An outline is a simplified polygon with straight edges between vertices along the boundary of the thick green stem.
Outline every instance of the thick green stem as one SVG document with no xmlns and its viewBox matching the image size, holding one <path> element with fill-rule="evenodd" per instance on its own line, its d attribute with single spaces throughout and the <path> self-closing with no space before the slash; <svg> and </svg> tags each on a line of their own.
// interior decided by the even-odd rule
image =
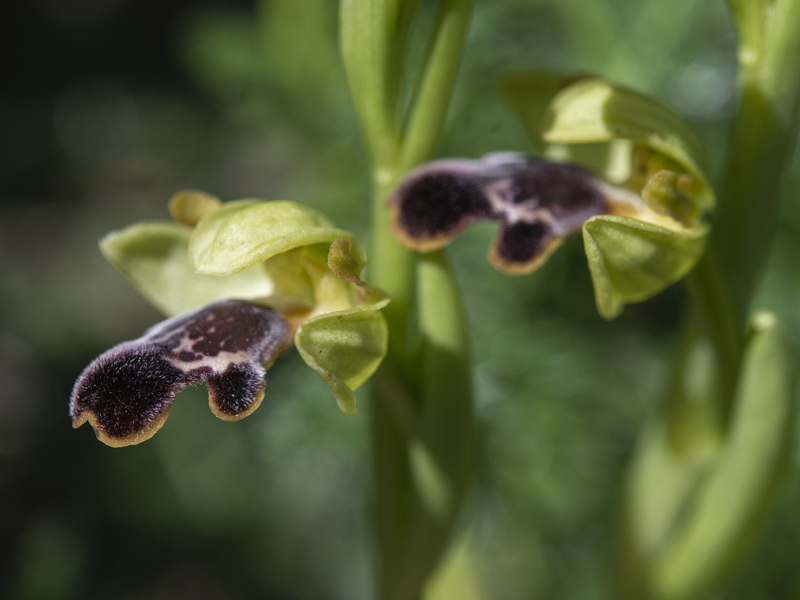
<svg viewBox="0 0 800 600">
<path fill-rule="evenodd" d="M 397 168 L 403 172 L 430 158 L 433 154 L 442 128 L 450 101 L 474 4 L 474 0 L 443 0 L 437 25 L 437 31 L 409 118 L 402 141 L 402 145 Z"/>
<path fill-rule="evenodd" d="M 724 423 L 730 415 L 744 344 L 746 322 L 752 296 L 767 258 L 776 227 L 782 176 L 794 146 L 800 102 L 800 72 L 795 61 L 800 54 L 800 0 L 776 0 L 763 14 L 742 12 L 743 7 L 750 11 L 753 5 L 733 3 L 742 38 L 740 49 L 741 81 L 740 105 L 729 144 L 730 152 L 719 190 L 720 205 L 706 255 L 688 280 L 692 294 L 694 316 L 689 320 L 690 326 L 700 326 L 714 349 L 718 393 L 711 399 Z M 678 373 L 686 369 L 678 364 Z"/>
<path fill-rule="evenodd" d="M 671 581 L 681 592 L 677 596 L 666 590 L 656 574 L 690 525 L 699 526 L 694 516 L 698 497 L 733 442 L 737 398 L 742 398 L 741 378 L 751 300 L 767 258 L 776 227 L 782 176 L 794 146 L 800 103 L 800 71 L 795 64 L 800 53 L 800 0 L 730 0 L 740 34 L 740 104 L 729 143 L 729 155 L 718 190 L 719 208 L 707 252 L 687 281 L 692 302 L 684 329 L 683 341 L 675 366 L 668 401 L 663 414 L 643 434 L 628 489 L 624 510 L 618 596 L 647 600 L 685 600 L 698 597 L 712 581 L 703 579 L 703 591 L 695 581 Z M 764 509 L 734 533 L 743 544 L 752 540 L 744 534 L 759 526 L 765 513 Z M 715 547 L 713 560 L 723 564 L 733 563 L 733 547 Z M 753 490 L 737 490 L 735 484 L 729 493 L 738 497 Z M 653 497 L 655 486 L 662 486 L 670 492 Z M 764 506 L 771 490 L 763 490 Z M 724 573 L 713 576 L 716 584 Z"/>
<path fill-rule="evenodd" d="M 729 145 L 730 153 L 720 188 L 721 203 L 717 223 L 712 238 L 713 250 L 717 252 L 720 264 L 733 289 L 742 322 L 748 311 L 750 300 L 768 254 L 776 226 L 779 195 L 783 173 L 794 146 L 800 102 L 800 71 L 796 62 L 800 53 L 800 3 L 796 0 L 777 0 L 764 3 L 763 32 L 757 35 L 739 21 L 743 38 L 740 51 L 741 79 L 740 106 Z"/>
<path fill-rule="evenodd" d="M 409 320 L 414 308 L 416 255 L 399 244 L 390 233 L 390 214 L 386 205 L 390 194 L 403 173 L 388 169 L 376 169 L 373 179 L 374 199 L 373 203 L 369 259 L 369 276 L 370 284 L 383 290 L 391 298 L 391 302 L 384 310 L 390 332 L 389 351 L 387 358 L 404 377 L 413 376 L 409 357 L 410 347 L 409 336 L 411 332 Z"/>
<path fill-rule="evenodd" d="M 705 255 L 687 281 L 692 294 L 692 308 L 686 326 L 695 342 L 684 347 L 677 360 L 670 403 L 669 429 L 674 433 L 686 427 L 698 410 L 707 415 L 716 412 L 716 419 L 724 430 L 731 414 L 745 340 L 746 323 L 752 297 L 767 258 L 776 227 L 782 176 L 794 145 L 800 101 L 800 71 L 795 63 L 800 51 L 800 0 L 777 0 L 761 14 L 755 4 L 732 2 L 742 37 L 740 51 L 741 79 L 740 107 L 732 130 L 729 155 L 720 185 L 717 220 Z M 704 387 L 707 392 L 704 398 L 687 392 L 686 373 L 692 373 L 693 348 L 696 344 L 709 345 L 713 352 L 713 360 Z"/>
<path fill-rule="evenodd" d="M 446 0 L 442 2 L 430 52 L 404 130 L 396 136 L 393 126 L 400 122 L 397 83 L 401 80 L 406 34 L 413 12 L 393 2 L 389 11 L 379 3 L 344 0 L 342 36 L 351 33 L 365 44 L 360 48 L 344 38 L 342 44 L 353 93 L 371 151 L 373 166 L 373 193 L 369 283 L 384 290 L 392 300 L 384 312 L 391 332 L 387 356 L 373 380 L 372 425 L 378 553 L 378 594 L 385 600 L 416 600 L 423 596 L 426 584 L 446 549 L 449 535 L 470 480 L 473 431 L 470 367 L 465 321 L 458 288 L 442 253 L 421 258 L 398 244 L 391 234 L 387 199 L 404 173 L 432 156 L 446 116 L 474 0 Z M 402 30 L 388 33 L 394 41 L 389 45 L 379 35 L 393 22 Z M 371 25 L 353 12 L 366 4 Z"/>
</svg>

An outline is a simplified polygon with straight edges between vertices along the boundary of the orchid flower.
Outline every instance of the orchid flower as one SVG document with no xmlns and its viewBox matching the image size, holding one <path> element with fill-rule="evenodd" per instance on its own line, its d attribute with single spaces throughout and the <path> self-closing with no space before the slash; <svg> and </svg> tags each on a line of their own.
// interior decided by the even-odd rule
<svg viewBox="0 0 800 600">
<path fill-rule="evenodd" d="M 75 428 L 89 421 L 99 439 L 112 446 L 136 444 L 150 438 L 165 422 L 176 392 L 198 382 L 208 383 L 210 408 L 221 419 L 233 421 L 249 416 L 264 399 L 264 372 L 281 353 L 295 346 L 305 362 L 329 385 L 344 413 L 356 413 L 355 390 L 371 376 L 385 355 L 387 331 L 380 309 L 389 301 L 379 291 L 369 290 L 359 276 L 366 257 L 352 233 L 335 228 L 321 213 L 303 205 L 286 201 L 242 200 L 224 203 L 203 192 L 188 191 L 175 195 L 169 204 L 175 222 L 140 223 L 102 239 L 101 248 L 107 259 L 124 273 L 146 298 L 170 318 L 146 331 L 140 338 L 117 345 L 93 361 L 75 383 L 69 409 Z"/>
</svg>

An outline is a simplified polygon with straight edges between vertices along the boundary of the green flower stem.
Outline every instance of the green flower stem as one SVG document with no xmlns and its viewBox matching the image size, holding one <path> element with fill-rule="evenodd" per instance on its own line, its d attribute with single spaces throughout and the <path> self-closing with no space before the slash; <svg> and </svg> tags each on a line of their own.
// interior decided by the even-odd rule
<svg viewBox="0 0 800 600">
<path fill-rule="evenodd" d="M 386 199 L 407 170 L 431 158 L 444 123 L 474 0 L 442 0 L 430 51 L 404 127 L 398 135 L 397 124 L 402 122 L 398 100 L 407 36 L 418 2 L 378 2 L 342 0 L 342 49 L 355 103 L 367 139 L 373 165 L 373 207 L 369 275 L 370 283 L 384 290 L 392 300 L 384 311 L 390 333 L 387 357 L 373 379 L 372 426 L 378 556 L 378 594 L 385 600 L 414 600 L 423 597 L 425 586 L 439 563 L 470 480 L 473 432 L 470 364 L 466 341 L 468 337 L 458 288 L 442 252 L 420 258 L 397 243 L 391 234 Z"/>
<path fill-rule="evenodd" d="M 390 232 L 390 214 L 386 206 L 387 199 L 403 174 L 387 169 L 376 169 L 373 178 L 374 202 L 372 213 L 371 234 L 369 252 L 369 278 L 371 285 L 383 290 L 392 300 L 384 310 L 390 333 L 388 359 L 403 377 L 414 378 L 413 366 L 409 354 L 410 350 L 409 335 L 409 316 L 413 311 L 416 282 L 415 269 L 418 256 L 399 244 Z"/>
<path fill-rule="evenodd" d="M 354 104 L 360 120 L 367 145 L 374 164 L 383 165 L 392 160 L 398 136 L 395 114 L 397 104 L 398 74 L 402 46 L 398 28 L 403 4 L 402 0 L 388 0 L 381 2 L 358 0 L 340 0 L 340 38 L 341 52 Z"/>
<path fill-rule="evenodd" d="M 411 600 L 421 597 L 447 546 L 452 528 L 471 481 L 473 458 L 474 425 L 469 350 L 463 309 L 458 288 L 443 252 L 434 252 L 420 258 L 417 273 L 419 338 L 414 358 L 418 375 L 417 386 L 393 369 L 392 361 L 385 361 L 373 382 L 373 438 L 376 490 L 376 511 L 380 549 L 380 597 L 386 600 Z"/>
<path fill-rule="evenodd" d="M 720 206 L 707 251 L 687 281 L 692 300 L 664 414 L 643 434 L 627 492 L 623 523 L 618 597 L 645 600 L 686 600 L 697 597 L 724 576 L 724 571 L 695 580 L 688 569 L 670 571 L 669 586 L 656 575 L 665 568 L 665 559 L 685 536 L 689 522 L 696 527 L 710 526 L 710 522 L 688 519 L 699 510 L 697 499 L 736 441 L 736 418 L 746 386 L 743 377 L 751 302 L 776 229 L 779 195 L 782 177 L 795 141 L 800 103 L 800 72 L 796 63 L 800 50 L 800 0 L 729 0 L 740 35 L 740 105 L 729 144 L 730 152 L 719 187 Z M 754 493 L 753 506 L 767 506 L 775 486 L 753 490 L 737 475 L 724 493 L 735 499 Z M 713 564 L 734 564 L 753 536 L 741 537 L 739 547 L 721 544 L 705 551 Z M 751 521 L 730 530 L 738 535 L 757 530 L 768 511 L 764 508 L 748 514 Z M 778 385 L 759 370 L 756 391 L 759 398 L 767 387 Z M 767 462 L 756 466 L 755 472 L 780 472 L 780 466 Z M 670 495 L 654 497 L 652 490 L 670 490 Z M 756 448 L 744 450 L 752 455 Z"/>
<path fill-rule="evenodd" d="M 675 366 L 669 398 L 667 426 L 668 435 L 676 450 L 693 446 L 698 440 L 690 441 L 686 439 L 686 431 L 697 432 L 696 423 L 703 422 L 707 433 L 716 437 L 723 434 L 731 412 L 745 340 L 744 319 L 739 313 L 730 290 L 730 286 L 724 276 L 715 251 L 710 247 L 686 280 L 691 299 L 691 305 L 684 328 L 684 341 Z M 707 357 L 703 371 L 697 367 L 698 352 Z"/>
<path fill-rule="evenodd" d="M 398 164 L 398 168 L 402 173 L 422 162 L 430 159 L 433 155 L 445 118 L 451 97 L 475 0 L 443 0 L 439 15 L 435 37 L 402 140 L 402 144 Z"/>
<path fill-rule="evenodd" d="M 422 376 L 423 438 L 430 449 L 431 454 L 439 464 L 448 466 L 444 474 L 447 498 L 443 521 L 449 527 L 466 492 L 471 477 L 473 461 L 474 420 L 472 395 L 471 360 L 465 314 L 460 292 L 444 252 L 438 251 L 426 255 L 421 259 L 418 271 L 419 281 L 419 317 L 421 333 L 418 371 Z"/>
<path fill-rule="evenodd" d="M 800 0 L 744 3 L 731 0 L 741 37 L 740 53 L 741 79 L 740 108 L 733 127 L 729 156 L 720 186 L 720 204 L 717 219 L 706 254 L 688 280 L 698 317 L 690 319 L 705 329 L 716 355 L 718 391 L 714 400 L 721 420 L 726 423 L 731 411 L 745 336 L 745 326 L 752 296 L 767 257 L 776 226 L 782 176 L 794 145 L 800 102 L 800 71 L 796 63 L 800 50 Z"/>
<path fill-rule="evenodd" d="M 393 138 L 394 146 L 388 151 L 374 152 L 372 232 L 370 254 L 372 283 L 386 292 L 393 301 L 385 311 L 392 334 L 390 345 L 396 356 L 403 354 L 408 346 L 408 317 L 415 291 L 414 278 L 415 256 L 395 241 L 389 233 L 390 216 L 386 208 L 386 202 L 392 190 L 407 171 L 432 157 L 443 125 L 452 93 L 473 6 L 475 0 L 445 0 L 440 10 L 434 40 L 405 130 L 400 139 Z M 390 122 L 390 117 L 375 118 L 378 123 Z M 375 142 L 372 146 L 385 148 L 386 144 Z M 370 123 L 364 122 L 365 131 L 371 131 Z M 398 74 L 391 80 L 398 81 L 402 78 Z M 381 125 L 376 131 L 384 131 Z"/>
<path fill-rule="evenodd" d="M 776 227 L 779 195 L 784 170 L 794 146 L 800 102 L 800 71 L 796 62 L 800 54 L 800 0 L 775 0 L 771 2 L 752 2 L 762 7 L 763 14 L 744 14 L 736 11 L 741 2 L 731 1 L 742 38 L 740 49 L 741 89 L 740 107 L 729 144 L 730 152 L 720 191 L 721 205 L 711 247 L 719 257 L 720 265 L 734 292 L 741 324 L 748 312 L 751 297 L 764 265 Z M 751 22 L 760 17 L 761 28 Z"/>
</svg>

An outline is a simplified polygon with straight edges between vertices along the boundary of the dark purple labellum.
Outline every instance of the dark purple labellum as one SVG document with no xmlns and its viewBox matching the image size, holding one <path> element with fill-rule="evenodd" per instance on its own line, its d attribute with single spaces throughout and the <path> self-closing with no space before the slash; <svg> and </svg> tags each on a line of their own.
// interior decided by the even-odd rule
<svg viewBox="0 0 800 600">
<path fill-rule="evenodd" d="M 479 180 L 468 163 L 476 161 L 440 161 L 410 174 L 395 194 L 395 233 L 414 248 L 425 251 L 441 247 L 471 223 L 479 220 L 492 218 L 492 209 Z"/>
<path fill-rule="evenodd" d="M 239 300 L 225 300 L 165 321 L 148 330 L 141 338 L 117 345 L 100 356 L 87 367 L 75 383 L 70 404 L 70 414 L 75 428 L 89 421 L 100 440 L 111 446 L 134 445 L 150 438 L 166 421 L 175 394 L 185 387 L 200 382 L 207 382 L 210 407 L 219 418 L 234 421 L 251 414 L 263 400 L 265 366 L 269 366 L 279 354 L 291 345 L 289 327 L 281 314 L 271 308 Z"/>
<path fill-rule="evenodd" d="M 565 237 L 579 232 L 587 218 L 610 211 L 601 182 L 588 172 L 573 165 L 541 161 L 516 153 L 489 154 L 479 160 L 451 159 L 432 162 L 412 171 L 399 186 L 390 201 L 393 214 L 393 229 L 399 240 L 409 247 L 424 252 L 443 247 L 471 223 L 481 221 L 499 221 L 501 228 L 490 254 L 491 264 L 504 271 L 514 273 L 529 272 L 541 264 Z"/>
</svg>

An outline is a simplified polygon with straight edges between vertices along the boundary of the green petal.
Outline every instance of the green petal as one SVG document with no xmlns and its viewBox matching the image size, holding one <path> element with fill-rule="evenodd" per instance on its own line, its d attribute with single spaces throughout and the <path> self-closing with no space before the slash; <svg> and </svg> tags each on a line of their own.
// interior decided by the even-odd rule
<svg viewBox="0 0 800 600">
<path fill-rule="evenodd" d="M 327 257 L 327 264 L 331 271 L 342 281 L 359 286 L 366 286 L 365 282 L 360 279 L 360 274 L 364 264 L 355 258 L 351 241 L 343 238 L 332 243 L 329 249 Z"/>
<path fill-rule="evenodd" d="M 254 299 L 266 297 L 272 292 L 272 283 L 262 269 L 250 269 L 229 277 L 216 277 L 197 274 L 191 266 L 187 252 L 191 230 L 186 226 L 170 223 L 152 222 L 133 225 L 123 230 L 109 234 L 101 240 L 100 247 L 103 254 L 110 262 L 127 276 L 143 296 L 166 315 L 176 315 L 224 298 Z"/>
<path fill-rule="evenodd" d="M 221 208 L 206 215 L 198 224 L 191 236 L 189 244 L 189 254 L 196 270 L 203 274 L 226 275 L 237 272 L 291 249 L 312 244 L 331 243 L 340 238 L 353 239 L 349 232 L 335 228 L 320 212 L 304 205 L 288 201 L 240 200 L 224 204 Z"/>
<path fill-rule="evenodd" d="M 314 285 L 307 268 L 303 255 L 306 248 L 297 248 L 271 257 L 262 263 L 264 268 L 274 285 L 275 290 L 274 294 L 282 298 L 282 303 L 288 308 L 293 305 L 293 310 L 310 310 L 315 306 Z"/>
<path fill-rule="evenodd" d="M 730 430 L 721 454 L 711 469 L 690 510 L 685 511 L 680 531 L 676 533 L 658 566 L 654 579 L 659 598 L 686 598 L 708 589 L 738 561 L 751 545 L 765 518 L 778 486 L 786 476 L 794 438 L 794 359 L 773 315 L 762 312 L 753 319 L 752 330 L 744 355 Z"/>
<path fill-rule="evenodd" d="M 388 303 L 388 299 L 379 299 L 368 305 L 337 312 L 324 314 L 307 321 L 299 327 L 295 336 L 295 344 L 302 358 L 321 377 L 334 393 L 342 411 L 351 414 L 357 412 L 354 390 L 364 383 L 377 369 L 386 353 L 388 330 L 380 309 Z"/>
<path fill-rule="evenodd" d="M 701 216 L 695 199 L 702 193 L 696 180 L 688 175 L 675 173 L 671 171 L 661 170 L 650 177 L 642 190 L 641 194 L 647 206 L 659 214 L 672 217 L 687 227 L 698 222 Z"/>
<path fill-rule="evenodd" d="M 684 229 L 667 228 L 626 217 L 604 215 L 591 218 L 584 224 L 583 235 L 588 262 L 593 282 L 598 311 L 605 319 L 611 319 L 619 315 L 625 303 L 642 301 L 653 296 L 688 273 L 701 255 L 705 244 L 706 230 L 702 228 Z"/>
<path fill-rule="evenodd" d="M 217 209 L 221 206 L 221 202 L 217 197 L 202 191 L 196 190 L 183 190 L 173 195 L 170 199 L 168 205 L 169 211 L 171 215 L 176 222 L 191 226 L 195 226 L 203 216 Z"/>
</svg>

